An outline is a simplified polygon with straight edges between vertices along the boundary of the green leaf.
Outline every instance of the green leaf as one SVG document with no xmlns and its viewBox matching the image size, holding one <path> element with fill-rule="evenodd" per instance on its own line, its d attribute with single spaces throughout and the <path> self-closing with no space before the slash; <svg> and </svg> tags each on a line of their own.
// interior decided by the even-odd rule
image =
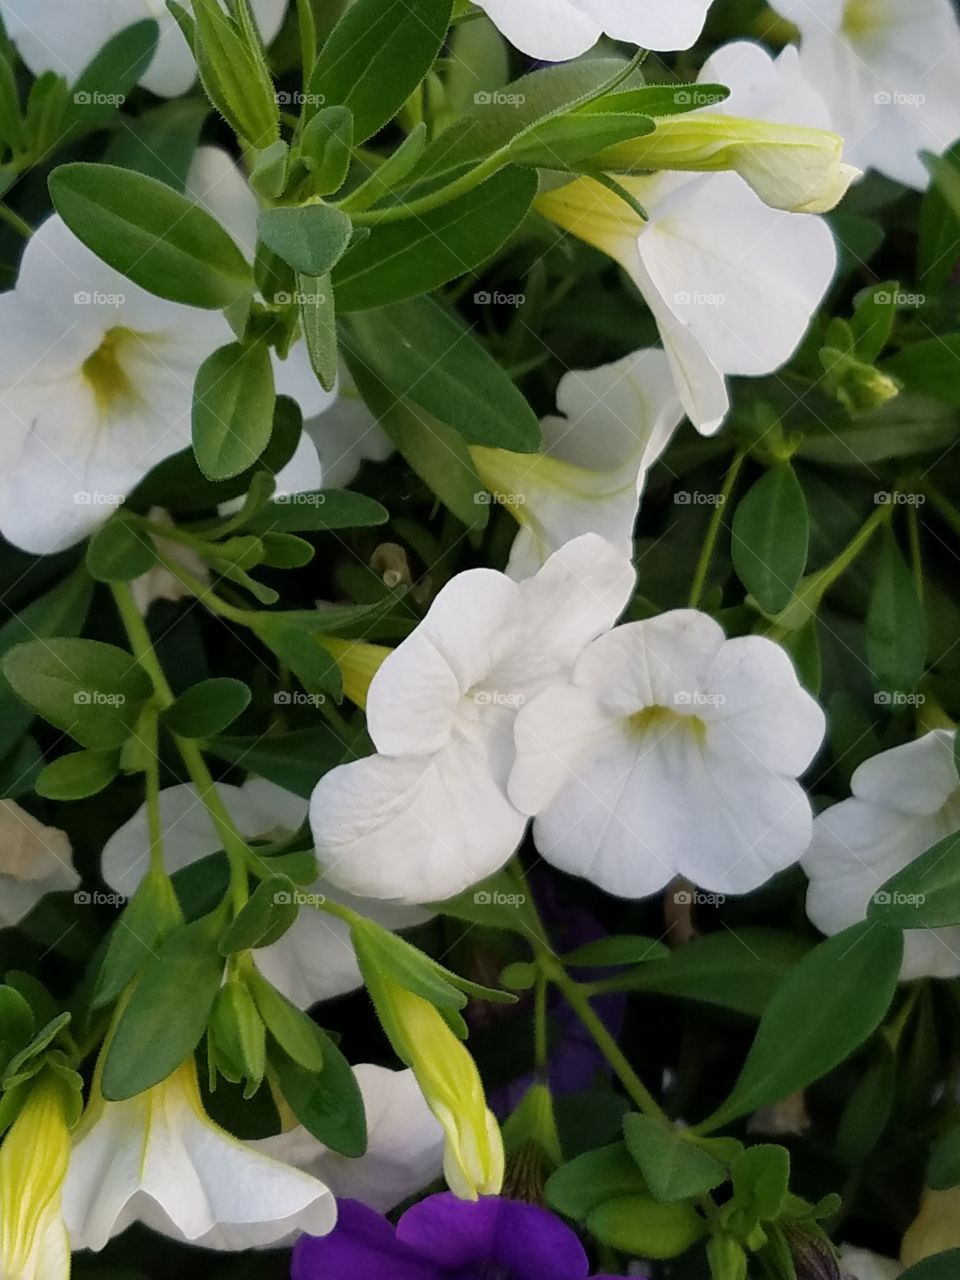
<svg viewBox="0 0 960 1280">
<path fill-rule="evenodd" d="M 956 1127 L 938 1139 L 931 1150 L 926 1179 L 927 1185 L 936 1190 L 947 1190 L 960 1185 L 960 1127 Z"/>
<path fill-rule="evenodd" d="M 541 442 L 539 423 L 532 409 L 501 366 L 485 350 L 462 321 L 430 298 L 423 297 L 375 310 L 355 313 L 342 321 L 348 346 L 358 361 L 368 367 L 397 398 L 411 400 L 462 434 L 466 442 L 524 453 L 537 451 Z"/>
<path fill-rule="evenodd" d="M 29 1004 L 22 994 L 9 985 L 1 985 L 0 990 L 0 1071 L 5 1071 L 8 1063 L 30 1042 L 34 1034 L 35 1026 L 33 1013 Z"/>
<path fill-rule="evenodd" d="M 581 1222 L 595 1209 L 609 1201 L 645 1192 L 646 1186 L 636 1163 L 623 1142 L 613 1144 L 584 1153 L 555 1171 L 546 1182 L 545 1197 L 550 1207 L 567 1217 Z"/>
<path fill-rule="evenodd" d="M 897 694 L 909 694 L 915 689 L 926 669 L 927 639 L 926 615 L 918 594 L 914 578 L 901 553 L 891 528 L 888 524 L 884 530 L 866 621 L 866 647 L 867 657 L 881 700 L 891 702 Z"/>
<path fill-rule="evenodd" d="M 650 960 L 669 957 L 671 953 L 669 948 L 661 942 L 647 937 L 631 935 L 621 935 L 602 938 L 585 944 L 562 957 L 565 968 L 613 967 L 643 963 Z"/>
<path fill-rule="evenodd" d="M 900 1280 L 955 1280 L 960 1266 L 960 1249 L 953 1249 L 926 1258 L 901 1273 Z"/>
<path fill-rule="evenodd" d="M 919 266 L 921 287 L 931 293 L 939 293 L 949 280 L 954 265 L 960 255 L 960 142 L 940 157 L 921 152 L 921 158 L 933 179 L 922 204 L 920 224 Z"/>
<path fill-rule="evenodd" d="M 136 117 L 125 114 L 123 128 L 114 135 L 105 152 L 105 162 L 116 167 L 139 172 L 163 182 L 177 191 L 184 190 L 191 161 L 195 153 L 201 129 L 209 111 L 208 103 L 198 98 L 185 98 L 170 101 L 146 111 Z"/>
<path fill-rule="evenodd" d="M 707 1233 L 706 1224 L 690 1203 L 662 1204 L 646 1195 L 634 1195 L 606 1202 L 591 1212 L 586 1221 L 587 1230 L 601 1243 L 631 1255 L 659 1259 L 673 1258 L 685 1252 Z"/>
<path fill-rule="evenodd" d="M 231 763 L 237 764 L 291 791 L 305 799 L 309 798 L 320 777 L 343 760 L 346 747 L 331 726 L 322 725 L 271 737 L 258 734 L 250 737 L 218 738 L 207 744 L 209 752 Z"/>
<path fill-rule="evenodd" d="M 371 527 L 385 523 L 389 518 L 389 512 L 378 502 L 365 495 L 346 490 L 329 489 L 291 494 L 277 499 L 263 507 L 246 527 L 256 533 L 291 531 L 317 532 L 326 530 Z"/>
<path fill-rule="evenodd" d="M 79 751 L 62 756 L 44 768 L 35 784 L 36 794 L 52 800 L 69 801 L 82 799 L 101 793 L 113 780 L 120 770 L 120 755 L 116 749 Z"/>
<path fill-rule="evenodd" d="M 355 0 L 343 14 L 320 52 L 309 83 L 310 97 L 329 106 L 343 105 L 353 113 L 353 143 L 360 144 L 391 120 L 430 70 L 444 42 L 450 23 L 453 0 L 419 0 L 416 6 L 398 8 L 381 0 Z"/>
<path fill-rule="evenodd" d="M 955 832 L 940 841 L 888 880 L 873 894 L 868 909 L 868 918 L 881 922 L 889 928 L 920 929 L 948 927 L 960 923 L 960 832 Z"/>
<path fill-rule="evenodd" d="M 81 639 L 57 638 L 26 642 L 7 653 L 3 663 L 4 675 L 16 693 L 48 721 L 69 734 L 84 747 L 101 749 L 122 746 L 132 732 L 143 705 L 152 694 L 151 681 L 129 653 L 101 642 Z"/>
<path fill-rule="evenodd" d="M 311 277 L 297 274 L 297 285 L 301 322 L 312 369 L 325 390 L 332 391 L 335 385 L 338 371 L 338 343 L 336 327 L 336 307 L 333 284 L 330 275 Z"/>
<path fill-rule="evenodd" d="M 333 276 L 338 308 L 342 313 L 382 306 L 433 291 L 456 277 L 475 270 L 495 254 L 520 225 L 529 210 L 537 189 L 536 175 L 511 167 L 501 171 L 471 192 L 419 217 L 374 227 L 370 236 L 350 251 L 340 261 Z"/>
<path fill-rule="evenodd" d="M 280 197 L 286 184 L 290 154 L 290 147 L 284 140 L 279 140 L 257 152 L 255 162 L 249 178 L 250 185 L 257 194 L 268 200 L 274 200 Z"/>
<path fill-rule="evenodd" d="M 11 151 L 20 150 L 24 141 L 24 127 L 15 75 L 8 59 L 0 51 L 0 142 L 4 143 Z"/>
<path fill-rule="evenodd" d="M 787 607 L 806 568 L 809 540 L 809 521 L 805 497 L 792 467 L 788 462 L 774 464 L 749 491 L 737 506 L 732 525 L 732 558 L 739 578 L 764 612 L 775 615 Z"/>
<path fill-rule="evenodd" d="M 244 472 L 256 462 L 268 445 L 273 427 L 275 396 L 273 368 L 269 348 L 259 343 L 249 346 L 233 343 L 219 349 L 204 361 L 197 375 L 194 392 L 192 423 L 193 448 L 199 468 L 210 480 L 225 480 Z"/>
<path fill-rule="evenodd" d="M 308 1071 L 281 1053 L 271 1052 L 270 1061 L 276 1075 L 281 1094 L 299 1121 L 320 1143 L 341 1155 L 356 1158 L 364 1154 L 367 1146 L 367 1125 L 362 1095 L 353 1069 L 332 1040 L 317 1027 L 323 1048 L 323 1068 L 319 1071 Z"/>
<path fill-rule="evenodd" d="M 282 260 L 300 274 L 314 278 L 326 275 L 341 258 L 349 245 L 352 233 L 352 224 L 349 216 L 331 205 L 316 203 L 295 207 L 281 207 L 262 211 L 258 218 L 259 239 Z"/>
<path fill-rule="evenodd" d="M 347 359 L 351 374 L 367 406 L 408 464 L 447 508 L 468 528 L 481 529 L 487 525 L 490 510 L 486 493 L 467 445 L 461 434 L 411 401 L 398 398 L 368 369 L 357 359 Z"/>
<path fill-rule="evenodd" d="M 782 1215 L 789 1190 L 790 1166 L 789 1152 L 783 1147 L 773 1144 L 760 1144 L 748 1148 L 738 1155 L 732 1164 L 732 1180 L 738 1209 L 747 1214 L 751 1222 L 773 1222 Z"/>
<path fill-rule="evenodd" d="M 538 935 L 539 925 L 534 907 L 508 870 L 504 870 L 472 886 L 461 894 L 432 905 L 435 912 L 474 924 L 514 932 L 529 939 Z"/>
<path fill-rule="evenodd" d="M 152 18 L 128 26 L 109 39 L 76 80 L 72 92 L 72 126 L 79 132 L 91 132 L 109 123 L 129 92 L 134 88 L 152 62 L 158 44 L 159 26 Z"/>
<path fill-rule="evenodd" d="M 624 1129 L 627 1148 L 642 1173 L 648 1189 L 656 1200 L 666 1203 L 696 1198 L 712 1190 L 726 1181 L 728 1174 L 724 1165 L 706 1150 L 690 1140 L 681 1130 L 667 1127 L 660 1122 L 639 1114 L 631 1113 L 624 1117 Z"/>
<path fill-rule="evenodd" d="M 245 978 L 261 1015 L 268 1030 L 291 1062 L 310 1072 L 322 1071 L 327 1055 L 327 1042 L 311 1019 L 282 995 L 253 967 L 246 971 Z"/>
<path fill-rule="evenodd" d="M 203 739 L 217 735 L 233 723 L 249 704 L 252 696 L 250 688 L 244 682 L 231 678 L 222 677 L 205 680 L 187 690 L 163 713 L 162 722 L 171 733 L 186 739 Z"/>
<path fill-rule="evenodd" d="M 302 132 L 300 143 L 300 157 L 310 174 L 310 185 L 315 193 L 325 195 L 337 192 L 346 180 L 352 157 L 353 137 L 353 118 L 350 110 L 340 105 L 320 109 L 310 120 Z"/>
<path fill-rule="evenodd" d="M 612 111 L 608 114 L 573 113 L 551 117 L 537 124 L 518 137 L 510 147 L 510 157 L 517 164 L 564 170 L 588 159 L 604 149 L 655 132 L 655 122 L 641 115 Z"/>
<path fill-rule="evenodd" d="M 900 290 L 899 281 L 889 281 L 884 283 L 868 287 L 858 297 L 851 327 L 855 340 L 855 353 L 858 359 L 872 365 L 880 356 L 890 341 L 897 315 L 897 297 Z"/>
<path fill-rule="evenodd" d="M 882 372 L 897 378 L 907 390 L 942 402 L 954 408 L 960 408 L 960 381 L 957 377 L 957 365 L 960 358 L 960 334 L 954 333 L 933 338 L 907 346 L 881 366 Z"/>
<path fill-rule="evenodd" d="M 106 949 L 97 972 L 91 1003 L 93 1011 L 105 1007 L 118 998 L 128 985 L 155 954 L 161 937 L 180 923 L 180 912 L 174 892 L 165 875 L 150 871 L 144 878 L 112 927 Z"/>
<path fill-rule="evenodd" d="M 211 101 L 238 134 L 258 149 L 265 148 L 279 139 L 279 108 L 276 94 L 257 38 L 243 27 L 242 10 L 235 5 L 232 13 L 241 13 L 240 22 L 227 14 L 217 0 L 194 0 L 195 34 L 194 51 L 204 89 Z"/>
<path fill-rule="evenodd" d="M 224 963 L 216 948 L 216 941 L 209 917 L 183 927 L 166 938 L 155 955 L 148 962 L 118 1022 L 106 1055 L 101 1084 L 105 1099 L 118 1102 L 134 1096 L 165 1080 L 194 1052 L 205 1031 L 222 979 Z"/>
<path fill-rule="evenodd" d="M 110 519 L 95 532 L 88 546 L 86 560 L 88 572 L 95 581 L 106 583 L 131 581 L 148 572 L 156 562 L 155 550 L 149 536 L 121 514 Z"/>
<path fill-rule="evenodd" d="M 342 688 L 342 677 L 336 661 L 318 638 L 304 627 L 296 617 L 280 613 L 263 612 L 252 616 L 250 627 L 264 645 L 272 651 L 295 675 L 309 693 L 339 695 Z"/>
<path fill-rule="evenodd" d="M 169 300 L 207 309 L 222 309 L 250 294 L 253 289 L 252 271 L 243 253 L 217 220 L 199 206 L 156 179 L 108 165 L 77 163 L 56 168 L 48 181 L 54 206 L 75 235 L 103 261 L 148 291 Z"/>
<path fill-rule="evenodd" d="M 714 1130 L 740 1116 L 777 1101 L 816 1082 L 853 1054 L 876 1029 L 890 1006 L 899 977 L 903 951 L 902 934 L 869 921 L 851 927 L 819 944 L 789 973 L 770 1002 L 732 1094 L 707 1123 Z M 783 1052 L 784 1043 L 793 1046 L 789 1055 Z"/>
<path fill-rule="evenodd" d="M 296 885 L 285 875 L 271 875 L 262 881 L 241 910 L 221 937 L 218 945 L 221 955 L 227 956 L 237 952 L 269 946 L 285 934 L 295 921 L 299 913 Z"/>
<path fill-rule="evenodd" d="M 787 975 L 811 949 L 808 942 L 794 935 L 764 928 L 745 928 L 732 932 L 722 931 L 693 940 L 689 945 L 660 958 L 654 953 L 647 963 L 615 979 L 618 989 L 626 991 L 646 991 L 668 996 L 696 1000 L 741 1012 L 751 1017 L 760 1017 Z"/>
</svg>

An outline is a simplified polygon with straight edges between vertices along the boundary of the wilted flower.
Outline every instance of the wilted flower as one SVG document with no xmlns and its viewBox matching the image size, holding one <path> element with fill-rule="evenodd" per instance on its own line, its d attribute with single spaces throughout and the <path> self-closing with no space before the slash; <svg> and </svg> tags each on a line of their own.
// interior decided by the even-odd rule
<svg viewBox="0 0 960 1280">
<path fill-rule="evenodd" d="M 13 926 L 29 914 L 46 893 L 75 889 L 81 880 L 73 867 L 70 841 L 64 832 L 43 825 L 13 800 L 0 800 L 0 926 Z"/>
</svg>

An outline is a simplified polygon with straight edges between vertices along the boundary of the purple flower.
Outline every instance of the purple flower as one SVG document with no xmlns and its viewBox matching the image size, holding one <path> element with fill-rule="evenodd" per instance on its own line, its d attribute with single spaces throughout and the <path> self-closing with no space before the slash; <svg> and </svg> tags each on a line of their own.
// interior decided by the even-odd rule
<svg viewBox="0 0 960 1280">
<path fill-rule="evenodd" d="M 340 1200 L 336 1230 L 322 1238 L 303 1236 L 294 1250 L 292 1280 L 588 1280 L 588 1258 L 575 1232 L 547 1211 L 533 1204 L 486 1196 L 475 1202 L 461 1201 L 448 1192 L 427 1198 L 404 1213 L 396 1227 L 375 1211 L 354 1200 Z M 615 1280 L 599 1275 L 593 1280 Z"/>
</svg>

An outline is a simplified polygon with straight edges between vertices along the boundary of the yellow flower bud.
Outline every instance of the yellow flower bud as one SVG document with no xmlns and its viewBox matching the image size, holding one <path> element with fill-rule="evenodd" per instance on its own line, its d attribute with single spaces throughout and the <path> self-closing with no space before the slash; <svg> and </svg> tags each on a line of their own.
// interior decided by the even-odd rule
<svg viewBox="0 0 960 1280">
<path fill-rule="evenodd" d="M 768 206 L 792 212 L 821 213 L 834 209 L 861 171 L 843 162 L 843 139 L 831 131 L 716 114 L 694 113 L 658 118 L 655 132 L 618 144 L 598 154 L 596 164 L 615 170 L 737 171 Z"/>
<path fill-rule="evenodd" d="M 36 1280 L 61 1276 L 66 1280 L 70 1272 L 70 1251 L 68 1237 L 61 1213 L 61 1190 L 67 1171 L 70 1152 L 70 1136 L 63 1105 L 63 1090 L 53 1078 L 41 1077 L 0 1146 L 0 1275 L 18 1280 Z"/>
<path fill-rule="evenodd" d="M 461 1199 L 475 1200 L 481 1195 L 495 1195 L 501 1190 L 504 1172 L 504 1149 L 498 1123 L 487 1106 L 481 1079 L 473 1058 L 432 1004 L 385 978 L 384 983 L 404 1059 L 413 1070 L 427 1103 L 445 1131 L 444 1173 L 451 1190 Z"/>
<path fill-rule="evenodd" d="M 385 658 L 392 652 L 391 648 L 357 640 L 331 636 L 319 636 L 320 641 L 336 661 L 341 671 L 344 694 L 361 709 L 365 708 L 370 685 Z"/>
</svg>

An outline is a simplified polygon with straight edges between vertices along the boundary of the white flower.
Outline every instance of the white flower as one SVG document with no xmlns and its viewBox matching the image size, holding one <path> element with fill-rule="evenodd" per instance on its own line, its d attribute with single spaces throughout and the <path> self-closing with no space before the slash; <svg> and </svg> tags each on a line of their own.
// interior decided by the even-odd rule
<svg viewBox="0 0 960 1280">
<path fill-rule="evenodd" d="M 926 188 L 930 177 L 918 157 L 921 149 L 941 154 L 960 136 L 960 98 L 956 92 L 960 73 L 960 27 L 951 0 L 787 0 L 774 0 L 774 7 L 799 28 L 802 35 L 801 58 L 804 74 L 828 103 L 833 128 L 846 138 L 851 161 L 862 168 L 872 167 L 894 179 L 921 190 Z"/>
<path fill-rule="evenodd" d="M 139 82 L 147 89 L 163 97 L 179 96 L 189 90 L 197 78 L 196 67 L 188 45 L 163 0 L 61 0 L 0 0 L 0 14 L 27 67 L 36 74 L 52 70 L 72 83 L 110 39 L 134 23 L 152 17 L 160 26 L 160 39 L 152 63 Z M 287 0 L 252 0 L 252 9 L 265 43 L 270 43 L 279 31 L 287 6 Z"/>
<path fill-rule="evenodd" d="M 629 599 L 635 577 L 629 561 L 592 533 L 576 539 L 554 554 L 536 575 L 519 583 L 485 567 L 460 573 L 440 591 L 423 622 L 383 663 L 370 686 L 367 702 L 368 730 L 379 754 L 334 769 L 320 780 L 311 799 L 311 819 L 318 855 L 329 881 L 352 892 L 415 903 L 449 898 L 504 866 L 522 838 L 526 819 L 507 799 L 506 784 L 514 756 L 513 725 L 519 707 L 541 689 L 566 676 L 586 644 L 611 626 Z"/>
<path fill-rule="evenodd" d="M 832 935 L 864 918 L 870 901 L 884 883 L 937 843 L 960 829 L 960 784 L 953 758 L 953 732 L 938 729 L 912 742 L 880 753 L 859 766 L 851 779 L 852 796 L 817 816 L 812 843 L 802 865 L 810 880 L 807 898 L 807 915 L 822 932 Z M 960 975 L 960 926 L 939 930 L 906 930 L 902 977 L 907 980 L 926 976 L 950 978 Z"/>
<path fill-rule="evenodd" d="M 203 1110 L 193 1058 L 159 1085 L 122 1102 L 105 1102 L 97 1087 L 74 1138 L 74 1145 L 63 1193 L 63 1212 L 73 1248 L 99 1250 L 136 1220 L 173 1239 L 222 1250 L 238 1250 L 273 1245 L 300 1231 L 323 1236 L 333 1228 L 337 1214 L 334 1196 L 322 1182 L 259 1151 L 215 1124 Z"/>
<path fill-rule="evenodd" d="M 701 33 L 711 0 L 476 0 L 479 5 L 517 49 L 535 58 L 548 61 L 566 60 L 584 53 L 604 34 L 615 40 L 657 50 L 684 50 L 690 48 Z"/>
<path fill-rule="evenodd" d="M 562 417 L 547 417 L 542 424 L 545 453 L 531 455 L 480 447 L 471 450 L 479 476 L 520 524 L 507 567 L 511 577 L 522 578 L 536 572 L 550 554 L 584 532 L 596 532 L 629 557 L 632 553 L 633 531 L 647 473 L 666 448 L 683 416 L 666 354 L 657 348 L 636 352 L 616 362 L 589 371 L 569 371 L 558 384 L 557 401 Z"/>
<path fill-rule="evenodd" d="M 735 172 L 702 175 L 664 174 L 618 179 L 650 214 L 647 223 L 616 194 L 589 177 L 538 196 L 537 207 L 544 216 L 611 256 L 623 267 L 641 292 L 658 325 L 685 412 L 700 431 L 709 435 L 721 425 L 730 406 L 724 375 L 757 376 L 775 371 L 793 355 L 828 288 L 836 266 L 836 249 L 830 229 L 821 218 L 770 209 Z"/>
<path fill-rule="evenodd" d="M 834 209 L 860 171 L 843 162 L 844 139 L 829 131 L 830 119 L 826 105 L 803 77 L 796 48 L 788 47 L 774 60 L 760 45 L 741 40 L 724 46 L 713 54 L 701 70 L 699 84 L 721 83 L 731 88 L 730 98 L 692 111 L 657 118 L 655 132 L 604 150 L 595 160 L 601 167 L 660 170 L 701 171 L 733 170 L 739 174 L 769 206 L 793 212 L 819 213 Z M 677 95 L 696 101 L 697 88 L 678 88 Z"/>
<path fill-rule="evenodd" d="M 0 800 L 0 927 L 11 927 L 29 914 L 47 893 L 74 890 L 81 881 L 73 867 L 70 841 L 65 833 L 55 828 L 46 827 L 12 800 Z"/>
<path fill-rule="evenodd" d="M 70 1152 L 70 1137 L 64 1112 L 64 1094 L 55 1076 L 46 1072 L 34 1086 L 0 1146 L 0 1276 L 5 1280 L 67 1280 L 70 1275 L 70 1246 L 61 1211 L 61 1194 Z"/>
<path fill-rule="evenodd" d="M 617 896 L 637 898 L 654 893 L 679 875 L 714 893 L 747 893 L 799 859 L 809 844 L 812 820 L 808 798 L 796 779 L 810 763 L 822 740 L 825 722 L 821 709 L 799 684 L 787 654 L 768 639 L 752 636 L 726 640 L 719 625 L 703 613 L 681 609 L 647 621 L 624 625 L 595 641 L 579 658 L 570 684 L 549 689 L 522 709 L 516 724 L 517 756 L 508 791 L 516 806 L 536 818 L 533 837 L 541 854 L 556 867 L 587 878 Z"/>
<path fill-rule="evenodd" d="M 843 1280 L 898 1280 L 904 1268 L 895 1260 L 886 1258 L 866 1250 L 844 1245 L 841 1249 L 840 1262 Z"/>
<path fill-rule="evenodd" d="M 105 520 L 156 464 L 190 444 L 193 383 L 200 364 L 232 337 L 223 315 L 158 299 L 112 270 L 77 240 L 58 216 L 51 216 L 26 244 L 16 288 L 0 295 L 0 326 L 4 335 L 0 360 L 0 531 L 12 543 L 31 553 L 48 554 L 78 543 Z"/>
<path fill-rule="evenodd" d="M 325 392 L 311 367 L 305 341 L 299 339 L 283 361 L 273 352 L 276 391 L 297 400 L 303 414 L 305 431 L 296 456 L 278 476 L 278 492 L 292 492 L 322 487 L 333 488 L 346 486 L 355 478 L 364 460 L 382 461 L 390 455 L 394 447 L 360 398 L 348 374 L 341 372 L 335 391 Z M 231 155 L 216 147 L 199 146 L 191 162 L 185 192 L 219 219 L 252 261 L 256 250 L 258 201 Z"/>
<path fill-rule="evenodd" d="M 357 989 L 362 983 L 346 923 L 304 903 L 294 924 L 277 942 L 252 952 L 259 972 L 303 1010 L 319 1001 Z M 296 832 L 306 819 L 307 802 L 264 779 L 252 778 L 239 788 L 222 783 L 218 789 L 239 830 L 248 839 L 278 839 Z M 159 800 L 166 867 L 172 874 L 223 847 L 206 810 L 192 785 L 181 785 L 162 790 Z M 130 898 L 147 871 L 149 840 L 145 805 L 105 843 L 102 860 L 102 875 L 108 886 Z M 338 902 L 371 917 L 388 929 L 410 928 L 430 918 L 426 912 L 381 902 L 368 903 L 331 888 L 322 878 L 302 890 L 306 896 L 332 896 Z"/>
<path fill-rule="evenodd" d="M 361 1064 L 353 1068 L 363 1096 L 369 1145 L 361 1158 L 350 1158 L 329 1150 L 301 1126 L 287 1132 L 252 1144 L 259 1150 L 305 1170 L 324 1182 L 338 1198 L 356 1199 L 383 1213 L 423 1190 L 442 1175 L 445 1134 L 427 1104 L 411 1070 L 394 1071 L 374 1064 Z"/>
</svg>

